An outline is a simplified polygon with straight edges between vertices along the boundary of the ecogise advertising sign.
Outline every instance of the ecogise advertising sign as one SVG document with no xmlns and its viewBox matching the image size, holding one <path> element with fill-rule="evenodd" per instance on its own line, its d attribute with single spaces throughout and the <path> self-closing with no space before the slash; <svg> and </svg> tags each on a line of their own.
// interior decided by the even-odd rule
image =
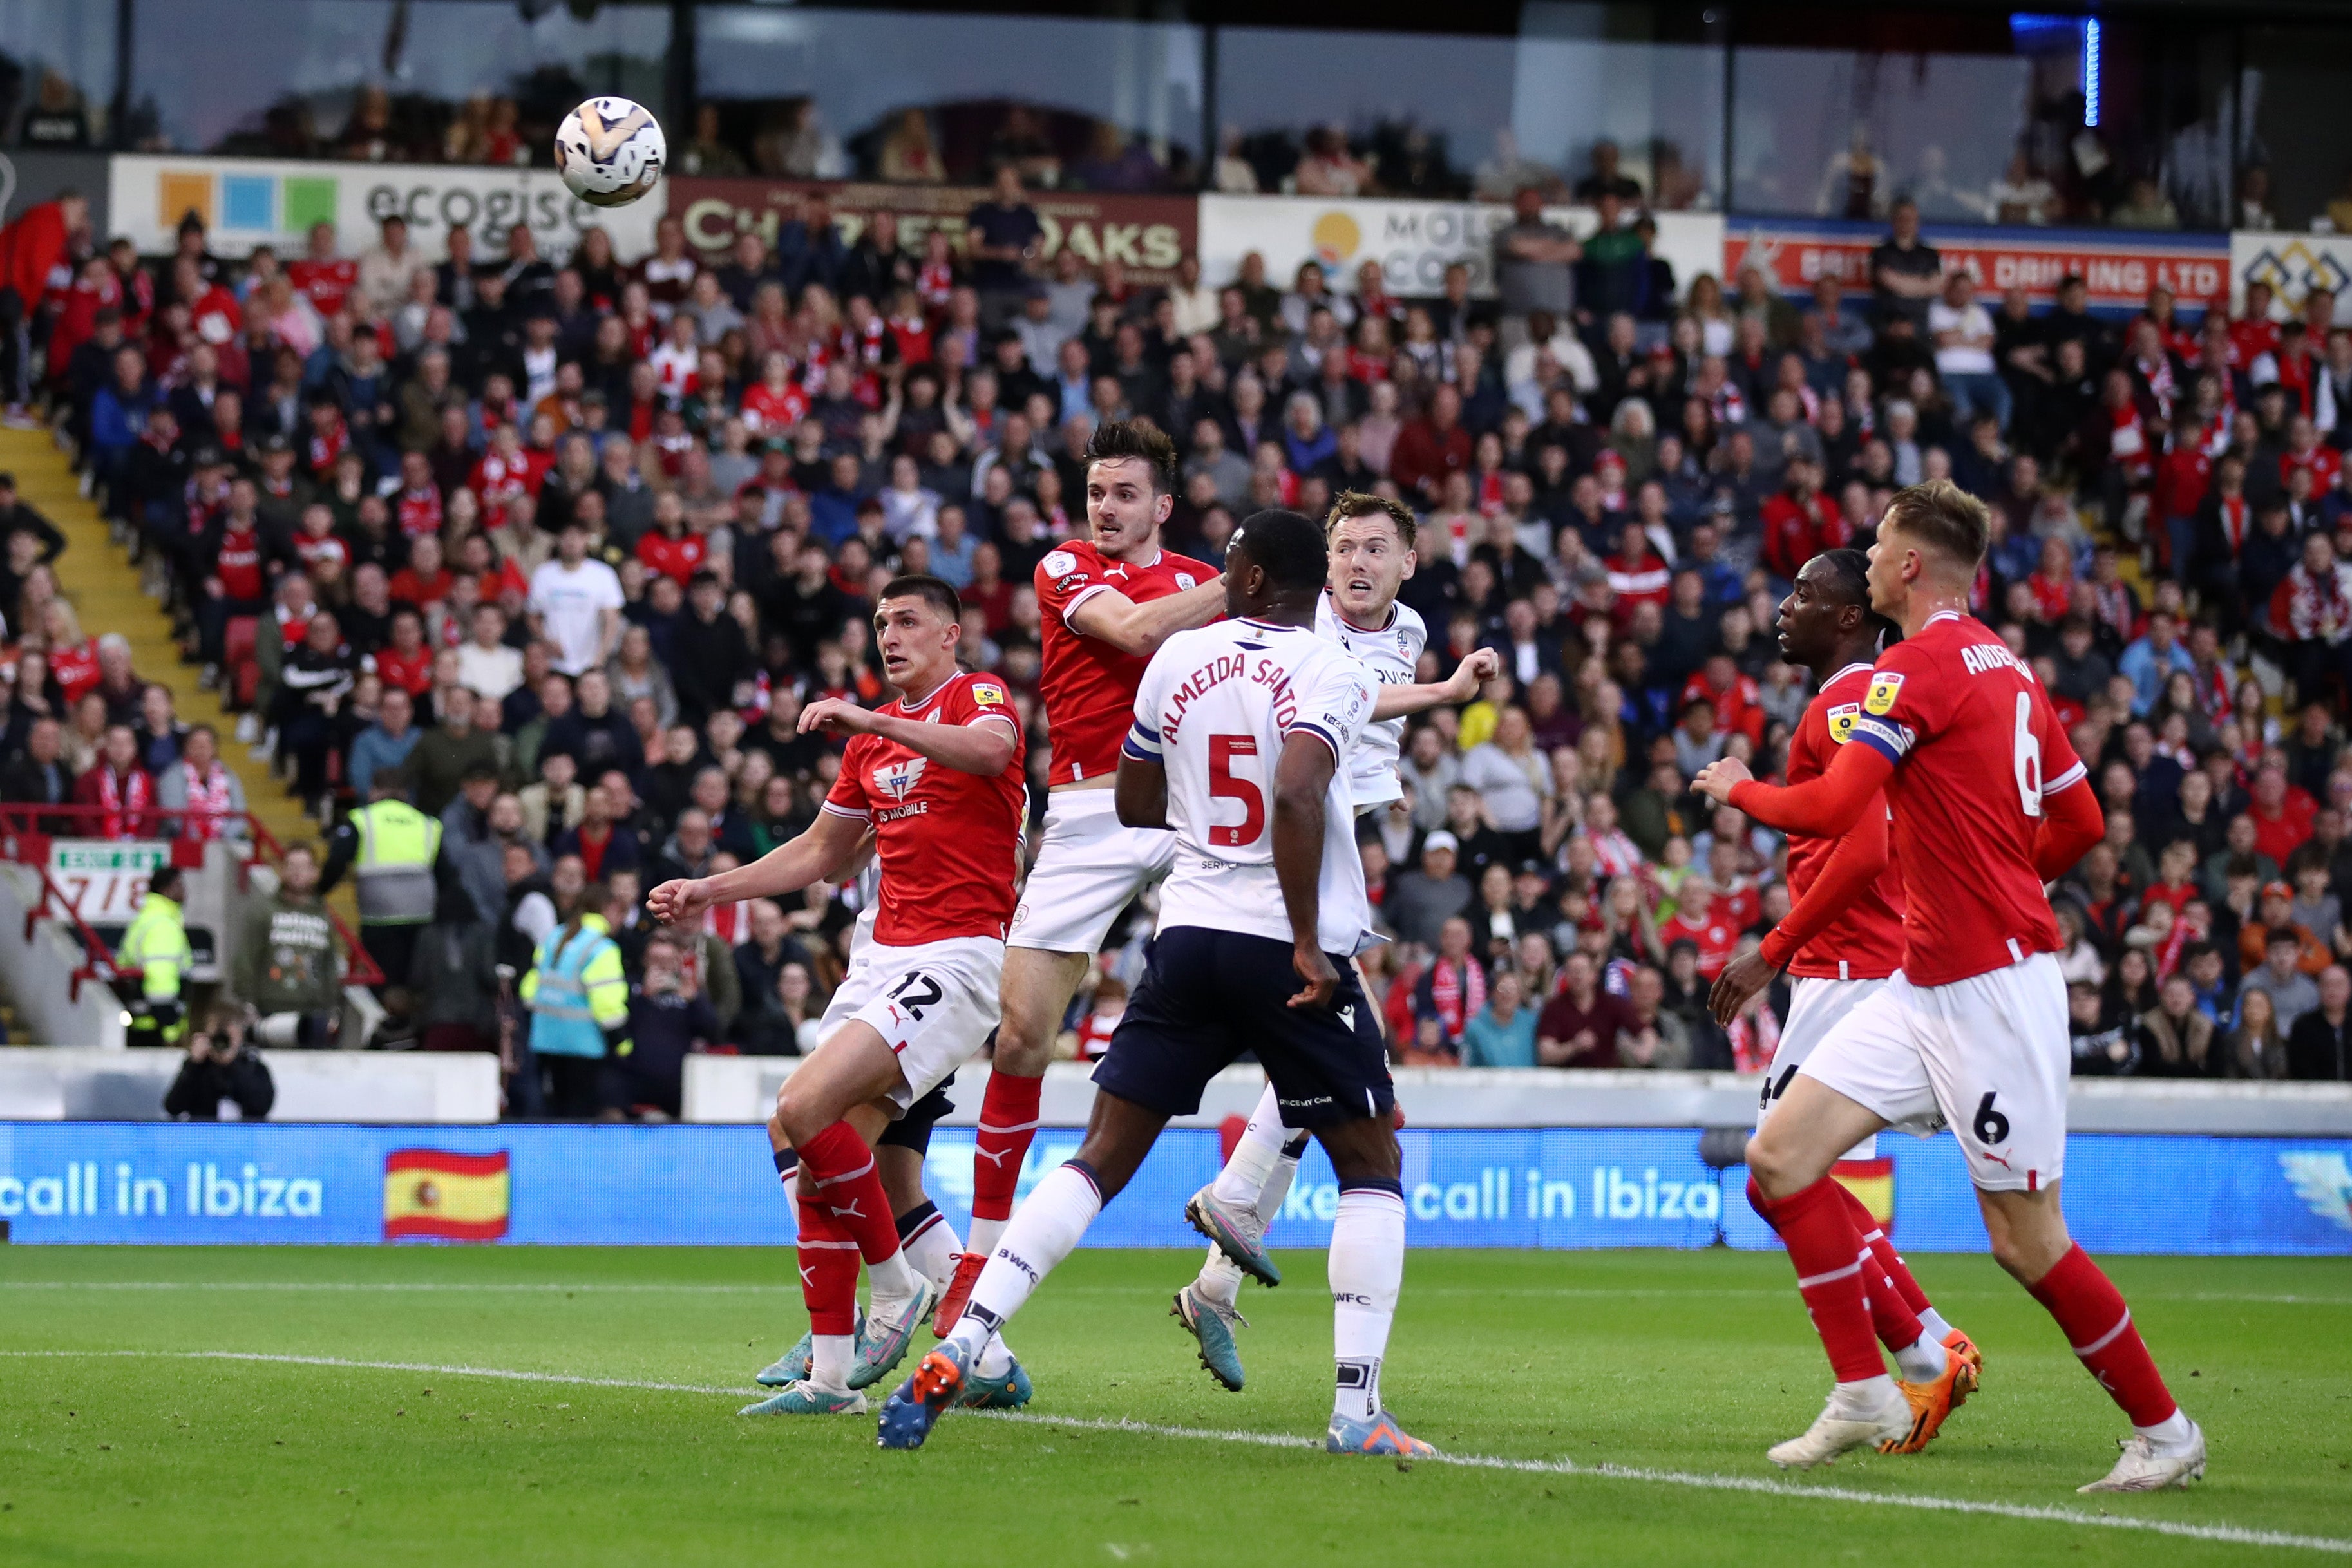
<svg viewBox="0 0 2352 1568">
<path fill-rule="evenodd" d="M 845 242 L 854 242 L 878 212 L 897 216 L 901 248 L 919 254 L 931 229 L 945 230 L 961 248 L 966 216 L 990 195 L 984 188 L 732 178 L 673 177 L 667 182 L 671 211 L 682 218 L 689 246 L 712 257 L 725 252 L 743 232 L 756 233 L 772 245 L 782 223 L 804 218 L 813 203 L 822 200 Z M 1040 218 L 1047 260 L 1066 246 L 1091 267 L 1111 259 L 1122 264 L 1131 283 L 1157 287 L 1172 280 L 1178 260 L 1196 244 L 1199 204 L 1193 197 L 1038 191 L 1026 198 Z"/>
<path fill-rule="evenodd" d="M 1946 274 L 1966 269 L 1992 295 L 2022 287 L 2036 305 L 2050 303 L 2062 278 L 2073 274 L 2085 278 L 2091 308 L 2110 312 L 2137 311 L 2158 284 L 2172 290 L 2182 305 L 2194 309 L 2230 295 L 2230 246 L 2227 236 L 2107 230 L 1923 227 L 1920 237 L 1937 251 Z M 1756 264 L 1784 293 L 1805 293 L 1825 275 L 1859 290 L 1869 287 L 1868 255 L 1887 235 L 1885 225 L 1831 220 L 1732 219 L 1724 237 L 1722 272 L 1728 292 L 1747 267 Z"/>
<path fill-rule="evenodd" d="M 111 232 L 131 238 L 142 254 L 168 254 L 184 214 L 193 212 L 206 225 L 208 246 L 215 254 L 240 257 L 260 245 L 298 251 L 313 224 L 334 223 L 341 253 L 350 256 L 375 243 L 380 221 L 394 213 L 405 219 L 420 259 L 439 261 L 452 228 L 471 230 L 478 258 L 492 259 L 505 255 L 509 229 L 518 223 L 529 225 L 541 255 L 557 261 L 568 256 L 583 229 L 604 227 L 622 260 L 633 260 L 652 250 L 655 226 L 666 209 L 664 187 L 625 208 L 600 209 L 578 201 L 550 169 L 258 160 L 128 154 L 110 159 L 109 181 Z"/>
</svg>

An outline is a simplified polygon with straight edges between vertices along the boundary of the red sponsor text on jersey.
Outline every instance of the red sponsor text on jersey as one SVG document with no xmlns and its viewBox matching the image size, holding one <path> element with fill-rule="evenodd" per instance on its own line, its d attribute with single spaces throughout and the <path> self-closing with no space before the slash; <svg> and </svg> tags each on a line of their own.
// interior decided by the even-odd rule
<svg viewBox="0 0 2352 1568">
<path fill-rule="evenodd" d="M 1937 986 L 1988 973 L 2060 946 L 2059 932 L 2032 856 L 2045 795 L 2081 781 L 2084 770 L 2038 680 L 1984 622 L 1947 612 L 1883 654 L 1874 671 L 1851 741 L 1866 743 L 1900 759 L 1885 790 L 1892 809 L 1894 852 L 1906 878 L 1905 975 L 1915 985 Z"/>
<path fill-rule="evenodd" d="M 1905 947 L 1905 894 L 1900 865 L 1890 848 L 1888 864 L 1871 886 L 1865 889 L 1792 959 L 1787 972 L 1797 977 L 1884 978 L 1902 967 Z M 1858 715 L 1871 681 L 1871 667 L 1856 664 L 1834 674 L 1808 706 L 1790 743 L 1786 780 L 1794 787 L 1824 774 Z M 1787 875 L 1792 901 L 1801 901 L 1830 857 L 1838 841 L 1807 834 L 1789 836 Z M 1876 801 L 1868 810 L 1885 809 Z"/>
<path fill-rule="evenodd" d="M 852 737 L 824 809 L 873 822 L 883 879 L 874 940 L 891 946 L 908 946 L 956 937 L 1003 938 L 1014 908 L 1020 836 L 1025 818 L 1025 745 L 1005 686 L 992 676 L 956 674 L 919 705 L 898 704 L 887 710 L 896 716 L 946 725 L 971 725 L 994 716 L 1008 719 L 1017 738 L 1013 756 L 1003 772 L 986 777 L 958 771 L 878 735 Z"/>
<path fill-rule="evenodd" d="M 1145 602 L 1180 592 L 1216 577 L 1213 567 L 1162 549 L 1148 566 L 1104 558 L 1090 541 L 1072 540 L 1047 553 L 1035 570 L 1034 584 L 1043 616 L 1042 695 L 1046 707 L 1052 755 L 1048 786 L 1112 776 L 1149 657 L 1131 655 L 1070 628 L 1066 618 L 1079 604 L 1107 590 L 1118 591 L 1133 601 Z"/>
</svg>

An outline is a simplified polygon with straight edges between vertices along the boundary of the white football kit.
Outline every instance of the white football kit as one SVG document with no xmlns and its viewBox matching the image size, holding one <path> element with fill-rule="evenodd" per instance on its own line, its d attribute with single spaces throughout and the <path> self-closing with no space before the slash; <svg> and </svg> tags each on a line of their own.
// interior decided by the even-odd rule
<svg viewBox="0 0 2352 1568">
<path fill-rule="evenodd" d="M 1140 759 L 1162 762 L 1167 771 L 1167 818 L 1181 846 L 1160 894 L 1160 929 L 1184 925 L 1291 940 L 1273 859 L 1273 776 L 1285 742 L 1293 734 L 1311 734 L 1330 747 L 1337 765 L 1327 793 L 1324 853 L 1318 892 L 1318 941 L 1327 954 L 1352 955 L 1372 924 L 1361 864 L 1354 841 L 1354 805 L 1348 768 L 1372 711 L 1379 682 L 1338 643 L 1307 630 L 1244 618 L 1180 633 L 1161 647 L 1143 678 L 1126 748 Z M 1206 736 L 1203 744 L 1175 744 L 1188 736 Z"/>
<path fill-rule="evenodd" d="M 1417 680 L 1418 662 L 1427 642 L 1426 626 L 1417 612 L 1401 602 L 1392 602 L 1384 625 L 1375 631 L 1359 627 L 1344 619 L 1328 589 L 1318 601 L 1315 630 L 1318 635 L 1344 648 L 1383 685 L 1412 685 Z M 1360 742 L 1345 762 L 1354 809 L 1358 814 L 1402 797 L 1402 789 L 1396 772 L 1406 720 L 1401 716 L 1367 722 Z"/>
</svg>

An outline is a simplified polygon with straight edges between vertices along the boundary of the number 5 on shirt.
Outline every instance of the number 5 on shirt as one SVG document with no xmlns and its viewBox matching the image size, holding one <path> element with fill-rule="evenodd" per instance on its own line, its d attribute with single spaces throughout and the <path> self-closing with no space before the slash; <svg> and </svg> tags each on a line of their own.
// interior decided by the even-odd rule
<svg viewBox="0 0 2352 1568">
<path fill-rule="evenodd" d="M 1240 800 L 1244 820 L 1237 825 L 1212 825 L 1209 834 L 1211 844 L 1222 847 L 1238 847 L 1255 843 L 1265 831 L 1266 816 L 1263 789 L 1254 779 L 1235 775 L 1232 766 L 1236 757 L 1257 757 L 1258 740 L 1253 736 L 1217 734 L 1209 737 L 1210 793 L 1213 799 Z"/>
</svg>

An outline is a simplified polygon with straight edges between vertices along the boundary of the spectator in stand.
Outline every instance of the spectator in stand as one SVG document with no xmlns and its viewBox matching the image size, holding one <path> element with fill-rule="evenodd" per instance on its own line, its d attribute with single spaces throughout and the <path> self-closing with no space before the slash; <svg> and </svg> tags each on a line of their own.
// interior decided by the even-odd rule
<svg viewBox="0 0 2352 1568">
<path fill-rule="evenodd" d="M 1460 1045 L 1461 1065 L 1467 1067 L 1527 1068 L 1537 1066 L 1537 1016 L 1524 1006 L 1522 976 L 1514 968 L 1499 968 L 1490 982 L 1487 1002 L 1464 1027 Z"/>
<path fill-rule="evenodd" d="M 73 803 L 96 812 L 82 819 L 78 830 L 104 839 L 130 839 L 153 836 L 162 824 L 149 813 L 154 800 L 154 782 L 140 762 L 137 737 L 130 725 L 113 724 L 106 727 L 102 754 L 74 784 Z"/>
<path fill-rule="evenodd" d="M 2295 1019 L 2286 1034 L 2284 1076 L 2301 1081 L 2352 1082 L 2352 974 L 2340 965 L 2331 965 L 2319 976 L 2317 1003 Z"/>
</svg>

